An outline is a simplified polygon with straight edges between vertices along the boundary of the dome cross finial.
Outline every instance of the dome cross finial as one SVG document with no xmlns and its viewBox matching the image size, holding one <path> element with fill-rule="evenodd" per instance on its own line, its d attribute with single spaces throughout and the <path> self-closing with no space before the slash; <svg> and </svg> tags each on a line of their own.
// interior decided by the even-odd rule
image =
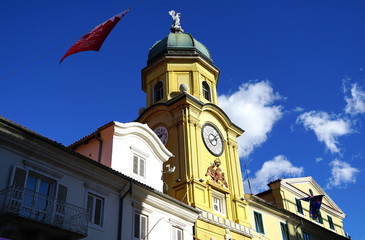
<svg viewBox="0 0 365 240">
<path fill-rule="evenodd" d="M 173 10 L 171 10 L 170 12 L 169 10 L 169 15 L 172 17 L 173 21 L 173 23 L 170 29 L 172 33 L 179 32 L 184 32 L 184 31 L 181 26 L 180 23 L 180 17 L 181 13 L 177 13 Z"/>
</svg>

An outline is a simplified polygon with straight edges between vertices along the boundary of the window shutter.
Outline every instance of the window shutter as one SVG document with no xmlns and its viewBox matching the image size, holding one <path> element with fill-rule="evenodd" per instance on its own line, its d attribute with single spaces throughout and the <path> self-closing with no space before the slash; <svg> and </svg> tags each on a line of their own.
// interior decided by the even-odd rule
<svg viewBox="0 0 365 240">
<path fill-rule="evenodd" d="M 26 170 L 20 169 L 22 168 L 15 167 L 15 169 L 13 181 L 13 185 L 16 187 L 18 187 L 23 188 L 25 183 L 27 173 Z"/>
<path fill-rule="evenodd" d="M 301 214 L 303 214 L 303 210 L 302 206 L 301 201 L 300 199 L 295 199 L 296 201 L 297 211 Z"/>
<path fill-rule="evenodd" d="M 135 155 L 134 154 L 133 161 L 133 173 L 138 174 L 138 157 Z"/>
<path fill-rule="evenodd" d="M 140 226 L 141 230 L 141 239 L 145 239 L 147 232 L 147 217 L 146 217 L 142 215 L 141 216 L 141 228 Z"/>
<path fill-rule="evenodd" d="M 289 240 L 289 236 L 288 225 L 286 223 L 280 222 L 282 234 L 282 239 L 285 240 Z"/>
<path fill-rule="evenodd" d="M 67 196 L 67 187 L 63 185 L 60 184 L 58 187 L 57 200 L 60 202 L 66 202 Z"/>
<path fill-rule="evenodd" d="M 140 159 L 140 176 L 145 177 L 145 159 L 141 158 Z"/>
<path fill-rule="evenodd" d="M 140 215 L 136 213 L 135 212 L 134 225 L 134 236 L 135 238 L 139 238 L 140 236 Z"/>
</svg>

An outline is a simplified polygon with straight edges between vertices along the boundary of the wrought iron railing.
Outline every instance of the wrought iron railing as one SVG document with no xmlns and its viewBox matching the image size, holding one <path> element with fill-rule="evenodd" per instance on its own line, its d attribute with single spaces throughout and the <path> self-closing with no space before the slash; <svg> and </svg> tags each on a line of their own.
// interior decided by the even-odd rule
<svg viewBox="0 0 365 240">
<path fill-rule="evenodd" d="M 0 191 L 0 214 L 10 214 L 26 218 L 60 228 L 81 234 L 86 236 L 88 228 L 87 212 L 86 209 L 55 199 L 51 198 L 50 197 L 27 189 L 12 186 L 8 188 Z"/>
</svg>

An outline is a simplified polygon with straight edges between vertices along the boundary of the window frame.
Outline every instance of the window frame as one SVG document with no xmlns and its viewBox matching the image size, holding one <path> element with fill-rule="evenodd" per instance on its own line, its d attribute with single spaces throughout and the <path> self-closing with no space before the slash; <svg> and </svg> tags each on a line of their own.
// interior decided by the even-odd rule
<svg viewBox="0 0 365 240">
<path fill-rule="evenodd" d="M 94 228 L 103 229 L 104 225 L 105 207 L 105 197 L 92 191 L 87 190 L 86 206 L 88 217 L 87 215 L 88 219 L 89 226 Z M 101 204 L 100 211 L 99 215 L 100 215 L 99 219 L 100 223 L 95 223 L 96 205 L 96 200 L 101 200 Z M 91 214 L 90 216 L 89 209 L 89 199 L 90 197 L 93 198 L 92 206 L 91 210 Z"/>
<path fill-rule="evenodd" d="M 265 234 L 263 219 L 262 214 L 256 211 L 253 211 L 255 227 L 257 233 L 264 234 Z M 257 216 L 258 218 L 255 217 Z"/>
<path fill-rule="evenodd" d="M 280 226 L 282 235 L 282 239 L 285 240 L 290 240 L 290 237 L 288 225 L 286 222 L 280 222 Z M 283 230 L 284 228 L 284 232 Z"/>
<path fill-rule="evenodd" d="M 203 96 L 206 100 L 211 101 L 212 97 L 211 96 L 211 89 L 208 83 L 206 82 L 208 81 L 203 80 L 202 83 L 202 92 Z"/>
<path fill-rule="evenodd" d="M 311 237 L 309 233 L 305 232 L 303 232 L 303 240 L 311 240 Z"/>
<path fill-rule="evenodd" d="M 132 235 L 134 240 L 147 240 L 148 238 L 148 219 L 148 215 L 144 214 L 141 212 L 137 210 L 136 209 L 133 213 L 133 218 L 132 231 Z M 142 234 L 141 229 L 142 231 L 141 223 L 142 223 L 141 219 L 144 219 L 145 221 L 145 225 L 144 229 L 145 233 L 143 237 Z M 138 229 L 136 228 L 137 226 L 136 222 L 137 218 L 138 215 Z M 138 236 L 136 236 L 136 229 L 138 232 Z"/>
<path fill-rule="evenodd" d="M 171 239 L 174 240 L 183 240 L 184 238 L 183 229 L 174 225 L 172 225 L 171 230 Z M 178 234 L 178 233 L 180 233 L 180 239 Z"/>
<path fill-rule="evenodd" d="M 315 221 L 320 224 L 323 224 L 323 219 L 321 213 L 321 212 L 319 209 L 318 215 Z"/>
<path fill-rule="evenodd" d="M 226 206 L 225 195 L 215 192 L 213 192 L 212 195 L 212 207 L 214 212 L 224 216 L 226 216 Z M 215 199 L 219 201 L 218 206 L 218 210 L 215 209 L 216 204 L 214 200 L 216 200 Z"/>
<path fill-rule="evenodd" d="M 334 231 L 335 231 L 335 228 L 332 217 L 328 215 L 327 216 L 328 221 L 329 225 L 329 228 Z"/>
<path fill-rule="evenodd" d="M 164 95 L 164 84 L 162 80 L 158 80 L 154 86 L 153 89 L 153 103 L 156 103 L 164 98 L 163 93 Z"/>
<path fill-rule="evenodd" d="M 303 206 L 302 208 L 301 200 L 297 198 L 295 198 L 296 203 L 296 207 L 297 213 L 300 213 L 298 214 L 304 215 Z"/>
<path fill-rule="evenodd" d="M 133 152 L 132 155 L 132 174 L 140 178 L 146 179 L 146 170 L 147 158 L 141 154 L 139 154 L 135 152 Z M 135 172 L 135 161 L 137 158 L 137 172 Z M 142 164 L 143 166 L 143 170 L 141 170 L 142 168 Z"/>
</svg>

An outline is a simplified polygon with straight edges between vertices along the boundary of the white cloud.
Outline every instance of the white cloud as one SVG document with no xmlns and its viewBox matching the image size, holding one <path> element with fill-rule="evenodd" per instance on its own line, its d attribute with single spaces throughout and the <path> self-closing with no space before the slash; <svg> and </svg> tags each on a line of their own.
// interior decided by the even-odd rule
<svg viewBox="0 0 365 240">
<path fill-rule="evenodd" d="M 304 110 L 304 108 L 299 106 L 299 107 L 294 108 L 293 111 L 296 112 L 303 112 Z"/>
<path fill-rule="evenodd" d="M 316 157 L 315 159 L 316 163 L 317 163 L 323 160 L 324 159 L 320 157 Z"/>
<path fill-rule="evenodd" d="M 272 129 L 274 124 L 281 118 L 283 113 L 281 105 L 274 105 L 275 101 L 282 99 L 282 98 L 278 93 L 274 93 L 273 89 L 269 81 L 262 81 L 256 82 L 243 83 L 239 88 L 239 90 L 229 95 L 222 95 L 218 97 L 219 105 L 228 115 L 233 122 L 246 131 L 238 140 L 240 157 L 246 157 L 257 147 L 264 143 L 267 139 L 269 134 Z"/>
<path fill-rule="evenodd" d="M 359 87 L 357 83 L 351 85 L 351 89 L 349 89 L 346 85 L 346 81 L 344 81 L 343 88 L 345 96 L 344 98 L 346 102 L 345 112 L 352 115 L 360 114 L 365 113 L 365 91 L 364 91 Z"/>
<path fill-rule="evenodd" d="M 338 137 L 348 134 L 352 132 L 351 125 L 350 121 L 346 119 L 323 112 L 309 111 L 311 112 L 306 112 L 300 115 L 297 119 L 297 124 L 303 124 L 306 130 L 313 130 L 317 137 L 318 141 L 323 142 L 328 150 L 329 150 L 333 153 L 339 153 L 340 149 L 338 146 Z"/>
<path fill-rule="evenodd" d="M 253 193 L 256 193 L 263 190 L 267 189 L 267 184 L 272 181 L 280 178 L 289 177 L 297 177 L 302 175 L 303 171 L 303 167 L 297 167 L 293 166 L 291 162 L 283 155 L 279 155 L 270 160 L 265 162 L 262 166 L 260 170 L 255 173 L 255 177 L 251 181 L 251 185 Z"/>
<path fill-rule="evenodd" d="M 334 159 L 329 165 L 331 168 L 331 176 L 329 180 L 329 182 L 326 187 L 331 188 L 335 187 L 342 188 L 346 187 L 348 183 L 355 183 L 356 181 L 356 176 L 359 172 L 359 170 L 351 166 L 349 163 L 341 161 L 337 159 Z"/>
</svg>

